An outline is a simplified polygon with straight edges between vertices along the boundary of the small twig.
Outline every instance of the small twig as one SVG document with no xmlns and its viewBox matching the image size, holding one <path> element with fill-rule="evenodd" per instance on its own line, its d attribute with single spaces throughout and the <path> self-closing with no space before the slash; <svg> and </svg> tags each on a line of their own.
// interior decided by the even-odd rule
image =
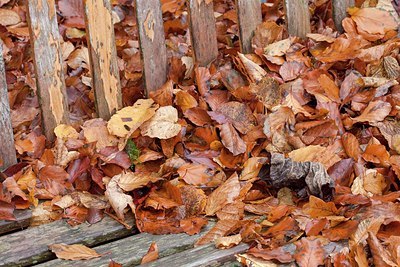
<svg viewBox="0 0 400 267">
<path fill-rule="evenodd" d="M 132 226 L 128 225 L 127 223 L 120 219 L 116 216 L 106 211 L 104 211 L 104 213 L 111 217 L 111 218 L 115 220 L 124 226 L 125 226 L 125 228 L 129 230 L 130 229 L 132 229 Z"/>
</svg>

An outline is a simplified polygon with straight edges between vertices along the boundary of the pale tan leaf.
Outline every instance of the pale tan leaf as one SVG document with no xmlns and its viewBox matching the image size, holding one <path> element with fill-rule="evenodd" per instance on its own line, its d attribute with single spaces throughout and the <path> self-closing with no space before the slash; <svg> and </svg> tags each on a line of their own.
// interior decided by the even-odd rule
<svg viewBox="0 0 400 267">
<path fill-rule="evenodd" d="M 153 117 L 148 121 L 144 123 L 141 127 L 141 131 L 142 135 L 147 136 L 154 138 L 164 139 L 168 139 L 178 135 L 181 129 L 181 125 L 177 123 L 178 119 L 178 112 L 175 107 L 169 106 L 163 106 L 158 109 Z"/>
<path fill-rule="evenodd" d="M 61 243 L 59 244 L 55 244 L 49 245 L 50 250 L 54 253 L 56 254 L 57 258 L 67 260 L 86 260 L 101 257 L 102 255 L 97 253 L 94 249 L 89 248 L 81 244 L 77 244 L 69 245 Z"/>
<path fill-rule="evenodd" d="M 121 188 L 125 191 L 131 191 L 145 186 L 150 183 L 154 183 L 162 179 L 159 175 L 155 173 L 151 173 L 133 172 L 128 171 L 117 175 L 120 177 L 116 179 L 119 186 Z"/>
<path fill-rule="evenodd" d="M 54 132 L 57 138 L 62 138 L 60 139 L 66 140 L 70 138 L 76 139 L 79 137 L 79 133 L 71 126 L 70 125 L 60 124 L 54 130 Z"/>
<path fill-rule="evenodd" d="M 21 19 L 17 12 L 16 12 L 12 10 L 0 8 L 0 25 L 7 26 L 14 25 L 22 21 L 21 20 Z"/>
<path fill-rule="evenodd" d="M 220 237 L 215 240 L 215 246 L 218 248 L 222 248 L 227 249 L 225 248 L 230 248 L 239 244 L 242 240 L 242 238 L 240 234 L 235 234 L 237 235 L 222 237 Z"/>
<path fill-rule="evenodd" d="M 121 175 L 115 175 L 109 182 L 106 186 L 105 196 L 106 196 L 117 215 L 119 219 L 124 220 L 124 209 L 129 205 L 134 213 L 135 210 L 135 205 L 134 205 L 132 196 L 125 194 L 121 188 L 119 187 L 118 183 L 121 178 Z"/>
</svg>

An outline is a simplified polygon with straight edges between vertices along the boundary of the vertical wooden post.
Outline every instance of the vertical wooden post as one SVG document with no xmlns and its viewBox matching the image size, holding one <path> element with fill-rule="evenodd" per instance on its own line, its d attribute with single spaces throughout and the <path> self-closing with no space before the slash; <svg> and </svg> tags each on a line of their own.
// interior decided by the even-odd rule
<svg viewBox="0 0 400 267">
<path fill-rule="evenodd" d="M 201 66 L 206 66 L 217 58 L 218 54 L 218 48 L 216 30 L 214 13 L 212 0 L 187 0 L 188 5 L 191 37 L 195 61 Z"/>
<path fill-rule="evenodd" d="M 307 34 L 311 32 L 310 23 L 310 15 L 308 5 L 308 0 L 284 0 L 285 13 L 286 17 L 286 22 L 289 35 L 293 36 L 297 36 L 301 38 L 305 38 Z"/>
<path fill-rule="evenodd" d="M 0 153 L 0 158 L 3 162 L 3 164 L 0 164 L 0 170 L 8 167 L 17 163 L 15 148 L 14 144 L 13 131 L 11 123 L 10 110 L 7 88 L 5 72 L 5 68 L 3 59 L 2 44 L 1 38 L 0 40 L 0 130 L 0 142 L 1 146 Z"/>
<path fill-rule="evenodd" d="M 333 19 L 337 30 L 338 31 L 342 33 L 343 32 L 343 28 L 342 23 L 343 19 L 346 18 L 347 14 L 347 8 L 348 8 L 355 5 L 355 1 L 353 0 L 332 0 Z"/>
<path fill-rule="evenodd" d="M 241 52 L 244 53 L 252 53 L 252 48 L 251 43 L 254 32 L 256 28 L 262 21 L 261 3 L 260 0 L 236 0 L 236 5 L 238 17 L 239 25 L 239 33 Z"/>
<path fill-rule="evenodd" d="M 108 120 L 116 111 L 122 107 L 122 101 L 121 90 L 115 43 L 114 30 L 112 19 L 111 5 L 109 0 L 84 0 L 86 30 L 89 52 L 92 80 L 92 84 L 95 94 L 95 103 L 98 116 L 106 120 Z"/>
<path fill-rule="evenodd" d="M 54 132 L 54 128 L 59 124 L 64 123 L 68 123 L 69 119 L 68 110 L 68 104 L 65 86 L 65 82 L 63 73 L 62 54 L 59 41 L 60 37 L 57 22 L 57 18 L 54 0 L 26 0 L 31 43 L 33 50 L 37 87 L 37 91 L 42 117 L 42 122 L 44 133 L 48 141 L 53 141 L 55 137 Z"/>
<path fill-rule="evenodd" d="M 167 55 L 165 41 L 165 37 L 160 0 L 136 0 L 136 7 L 137 21 L 139 32 L 140 49 L 143 65 L 143 72 L 147 95 L 152 91 L 161 87 L 167 80 Z"/>
</svg>

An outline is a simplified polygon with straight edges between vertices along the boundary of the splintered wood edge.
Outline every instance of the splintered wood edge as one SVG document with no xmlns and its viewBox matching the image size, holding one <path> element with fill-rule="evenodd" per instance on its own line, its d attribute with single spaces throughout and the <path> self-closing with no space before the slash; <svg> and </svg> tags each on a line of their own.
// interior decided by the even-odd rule
<svg viewBox="0 0 400 267">
<path fill-rule="evenodd" d="M 91 225 L 84 223 L 74 227 L 69 226 L 64 220 L 58 221 L 51 223 L 0 236 L 0 266 L 23 266 L 37 264 L 54 258 L 55 256 L 48 248 L 49 245 L 58 243 L 75 244 L 83 244 L 91 247 L 124 237 L 132 234 L 132 230 L 127 230 L 124 226 L 107 216 L 101 222 Z M 130 216 L 126 220 L 131 223 L 134 217 Z"/>
<path fill-rule="evenodd" d="M 63 71 L 62 54 L 60 43 L 60 36 L 57 22 L 57 18 L 54 0 L 29 0 L 27 3 L 27 12 L 30 36 L 34 57 L 34 61 L 37 86 L 38 84 L 37 93 L 42 115 L 42 123 L 45 136 L 50 143 L 55 140 L 54 128 L 61 123 L 69 123 L 68 102 Z"/>
<path fill-rule="evenodd" d="M 252 53 L 252 39 L 254 35 L 254 32 L 256 28 L 262 21 L 261 3 L 260 0 L 236 0 L 236 6 L 238 17 L 239 33 L 241 53 Z"/>
<path fill-rule="evenodd" d="M 151 244 L 155 242 L 157 245 L 160 257 L 165 257 L 179 255 L 180 252 L 193 248 L 194 244 L 198 239 L 209 231 L 215 224 L 214 222 L 209 222 L 208 224 L 199 234 L 191 236 L 183 233 L 179 234 L 159 235 L 154 235 L 143 233 L 131 236 L 106 244 L 98 246 L 94 248 L 97 252 L 105 255 L 102 257 L 84 261 L 80 261 L 74 262 L 74 267 L 88 267 L 107 266 L 111 259 L 125 266 L 132 266 L 139 265 L 143 257 L 147 252 Z M 37 266 L 44 267 L 49 267 L 56 266 L 60 267 L 65 266 L 70 266 L 70 262 L 68 261 L 56 259 Z M 159 265 L 162 266 L 169 266 L 167 265 Z M 180 266 L 178 265 L 170 265 L 173 266 Z"/>
<path fill-rule="evenodd" d="M 5 65 L 3 58 L 3 43 L 0 38 L 0 130 L 1 128 L 0 137 L 0 142 L 1 146 L 0 153 L 0 159 L 4 162 L 1 164 L 0 162 L 0 170 L 5 169 L 8 167 L 17 163 L 16 153 L 14 144 L 13 131 L 10 114 L 10 109 L 6 79 Z M 0 221 L 0 234 L 1 232 L 1 223 Z"/>
<path fill-rule="evenodd" d="M 293 36 L 297 36 L 301 38 L 305 38 L 307 34 L 311 32 L 310 19 L 310 14 L 308 6 L 308 0 L 284 0 L 284 4 L 286 20 L 287 29 L 289 33 L 289 35 Z"/>
<path fill-rule="evenodd" d="M 14 213 L 16 220 L 14 221 L 8 221 L 0 220 L 0 235 L 1 235 L 17 230 L 21 230 L 29 226 L 32 214 L 31 210 L 16 210 Z"/>
<path fill-rule="evenodd" d="M 143 67 L 143 76 L 147 95 L 148 97 L 150 92 L 159 89 L 167 80 L 167 64 L 168 66 L 167 55 L 161 5 L 160 0 L 148 0 L 144 1 L 140 0 L 136 0 L 136 14 L 139 33 L 139 38 L 140 50 Z"/>
<path fill-rule="evenodd" d="M 195 62 L 202 66 L 206 66 L 215 60 L 218 56 L 218 47 L 216 29 L 213 5 L 213 2 L 208 0 L 187 0 L 187 4 L 189 13 L 189 21 L 191 38 L 192 42 L 192 46 Z"/>
<path fill-rule="evenodd" d="M 118 110 L 122 107 L 122 102 L 121 89 L 117 58 L 114 30 L 110 1 L 106 0 L 84 0 L 85 17 L 89 55 L 93 88 L 95 93 L 95 97 L 96 109 L 99 117 L 107 120 Z"/>
<path fill-rule="evenodd" d="M 343 28 L 342 23 L 343 19 L 347 17 L 347 8 L 351 7 L 355 5 L 355 1 L 353 0 L 332 0 L 332 4 L 333 18 L 335 25 L 336 29 L 340 32 L 343 32 Z"/>
</svg>

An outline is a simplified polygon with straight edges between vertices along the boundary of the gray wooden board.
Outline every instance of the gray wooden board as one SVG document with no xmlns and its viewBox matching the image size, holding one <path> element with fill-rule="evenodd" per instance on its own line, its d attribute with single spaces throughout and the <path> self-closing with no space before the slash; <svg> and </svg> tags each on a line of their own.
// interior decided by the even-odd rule
<svg viewBox="0 0 400 267">
<path fill-rule="evenodd" d="M 332 2 L 333 18 L 336 28 L 339 32 L 343 32 L 343 28 L 342 23 L 343 19 L 347 17 L 347 8 L 348 8 L 355 5 L 355 1 L 353 0 L 333 0 Z"/>
<path fill-rule="evenodd" d="M 192 267 L 197 266 L 220 266 L 226 262 L 232 261 L 235 257 L 235 254 L 244 253 L 249 247 L 249 245 L 243 243 L 229 249 L 219 249 L 215 248 L 215 244 L 210 244 L 201 246 L 178 253 L 155 261 L 141 266 L 145 267 L 167 266 Z"/>
<path fill-rule="evenodd" d="M 241 53 L 252 53 L 252 46 L 251 42 L 254 35 L 254 32 L 258 24 L 262 23 L 262 18 L 261 5 L 260 0 L 236 0 L 237 11 L 239 23 L 239 30 Z"/>
<path fill-rule="evenodd" d="M 14 221 L 10 221 L 0 220 L 0 235 L 17 230 L 21 230 L 29 226 L 32 213 L 30 210 L 16 210 L 14 213 L 16 220 Z"/>
<path fill-rule="evenodd" d="M 48 245 L 61 243 L 72 244 L 78 243 L 93 246 L 130 235 L 132 231 L 127 229 L 116 221 L 106 216 L 101 222 L 92 225 L 82 224 L 75 227 L 71 227 L 64 221 L 58 221 L 6 235 L 0 237 L 0 266 L 26 266 L 45 261 L 55 257 L 48 248 Z M 130 218 L 129 222 L 133 221 Z"/>
<path fill-rule="evenodd" d="M 3 43 L 0 38 L 0 130 L 1 128 L 0 137 L 1 148 L 0 151 L 0 159 L 4 162 L 0 164 L 0 170 L 8 167 L 17 163 L 13 134 L 13 129 L 11 124 L 10 109 L 7 87 L 5 67 L 3 59 L 2 52 Z"/>
<path fill-rule="evenodd" d="M 99 253 L 104 255 L 100 258 L 83 261 L 70 261 L 57 259 L 38 265 L 41 267 L 50 267 L 55 266 L 59 267 L 64 266 L 87 267 L 108 266 L 111 259 L 125 266 L 130 266 L 139 265 L 143 256 L 146 254 L 153 241 L 157 244 L 160 257 L 166 257 L 186 250 L 192 248 L 194 244 L 199 238 L 210 230 L 214 224 L 210 222 L 199 234 L 191 236 L 186 234 L 154 235 L 143 233 L 135 235 L 103 245 L 93 248 Z M 175 267 L 180 265 L 171 265 Z"/>
<path fill-rule="evenodd" d="M 136 0 L 136 9 L 139 38 L 143 67 L 143 71 L 147 95 L 152 91 L 156 90 L 166 82 L 167 78 L 167 53 L 166 49 L 161 4 L 159 0 Z"/>
</svg>

